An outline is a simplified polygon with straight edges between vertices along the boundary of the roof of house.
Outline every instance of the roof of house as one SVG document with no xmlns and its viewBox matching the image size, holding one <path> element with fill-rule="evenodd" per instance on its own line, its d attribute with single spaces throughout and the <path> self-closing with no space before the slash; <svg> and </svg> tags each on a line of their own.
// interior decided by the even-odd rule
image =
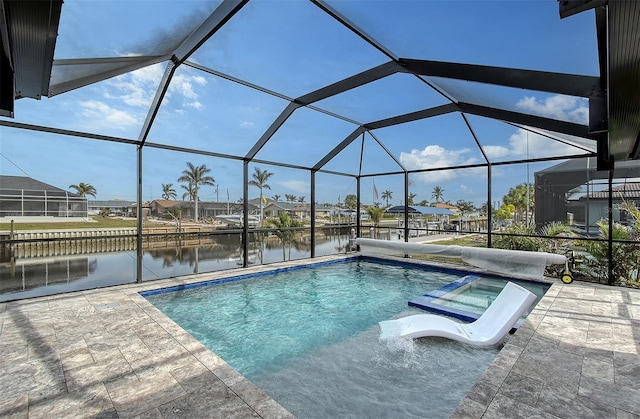
<svg viewBox="0 0 640 419">
<path fill-rule="evenodd" d="M 616 199 L 640 199 L 640 182 L 636 182 L 632 183 L 625 183 L 625 184 L 612 187 L 612 198 Z M 589 195 L 589 199 L 608 199 L 608 189 L 603 191 L 599 191 L 593 192 Z M 583 200 L 586 199 L 586 196 L 579 199 Z"/>
<path fill-rule="evenodd" d="M 29 177 L 22 176 L 0 175 L 0 189 L 27 190 L 66 193 L 72 196 L 77 196 L 77 194 L 37 180 Z"/>
<path fill-rule="evenodd" d="M 454 205 L 449 204 L 440 202 L 439 203 L 435 203 L 430 206 L 430 207 L 443 208 L 449 209 L 453 211 L 457 211 L 457 207 Z"/>
<path fill-rule="evenodd" d="M 300 210 L 301 205 L 302 206 L 308 205 L 309 204 L 303 204 L 296 202 L 288 202 L 280 201 L 276 202 L 274 201 L 270 201 L 265 207 L 267 206 L 274 205 L 284 210 L 290 211 L 299 210 Z"/>
<path fill-rule="evenodd" d="M 135 202 L 123 200 L 88 200 L 88 207 L 102 207 L 100 208 L 109 207 L 128 207 L 136 204 Z"/>
<path fill-rule="evenodd" d="M 165 208 L 170 208 L 175 206 L 178 205 L 188 203 L 185 201 L 164 200 L 155 200 L 151 202 L 154 203 L 159 206 Z"/>
<path fill-rule="evenodd" d="M 455 213 L 448 208 L 444 208 L 432 206 L 408 206 L 408 213 L 411 214 L 434 215 L 454 215 Z M 402 205 L 387 208 L 386 212 L 393 214 L 403 214 L 405 211 L 405 207 Z"/>
</svg>

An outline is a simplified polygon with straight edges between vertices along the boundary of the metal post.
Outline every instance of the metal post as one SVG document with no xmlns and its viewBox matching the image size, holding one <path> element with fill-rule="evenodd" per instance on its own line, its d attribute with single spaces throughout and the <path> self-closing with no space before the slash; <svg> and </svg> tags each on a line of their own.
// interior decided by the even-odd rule
<svg viewBox="0 0 640 419">
<path fill-rule="evenodd" d="M 612 183 L 614 172 L 613 167 L 609 169 L 608 188 L 608 285 L 614 285 L 615 280 L 613 270 L 613 213 L 612 209 L 613 203 L 613 190 Z"/>
<path fill-rule="evenodd" d="M 487 247 L 490 248 L 492 247 L 492 204 L 491 206 L 492 200 L 492 187 L 491 189 L 492 181 L 492 177 L 491 164 L 489 163 L 487 167 L 488 177 L 487 189 L 488 193 L 487 200 L 487 229 L 488 233 L 487 238 Z"/>
<path fill-rule="evenodd" d="M 242 236 L 243 264 L 243 268 L 248 268 L 248 259 L 249 245 L 248 247 L 249 235 L 248 230 L 249 224 L 248 220 L 249 220 L 248 208 L 249 194 L 248 188 L 249 178 L 249 161 L 244 159 L 243 164 L 243 227 Z"/>
<path fill-rule="evenodd" d="M 311 258 L 315 258 L 315 246 L 316 242 L 315 238 L 316 228 L 316 196 L 315 179 L 316 171 L 312 170 L 310 171 L 311 178 L 310 180 L 311 190 L 310 192 L 311 196 L 310 210 L 311 212 L 310 216 L 311 220 L 311 230 L 310 232 L 311 236 L 310 240 L 311 248 Z"/>
<path fill-rule="evenodd" d="M 588 157 L 586 160 L 586 180 L 587 188 L 585 204 L 585 228 L 586 236 L 590 238 L 590 230 L 589 225 L 590 227 L 590 179 L 589 164 L 590 160 Z"/>
<path fill-rule="evenodd" d="M 141 283 L 142 281 L 143 253 L 143 240 L 142 231 L 143 227 L 142 216 L 143 218 L 142 205 L 143 196 L 142 187 L 142 146 L 138 146 L 137 149 L 137 228 L 136 247 L 137 251 L 136 264 L 136 282 Z"/>
<path fill-rule="evenodd" d="M 408 221 L 409 223 L 408 210 L 409 182 L 408 172 L 405 171 L 404 176 L 404 241 L 407 242 L 409 241 L 409 230 Z"/>
<path fill-rule="evenodd" d="M 356 212 L 356 225 L 357 237 L 361 237 L 361 222 L 360 213 L 361 185 L 361 177 L 359 176 L 358 175 L 356 184 L 357 186 L 357 190 L 356 195 L 357 199 Z"/>
</svg>

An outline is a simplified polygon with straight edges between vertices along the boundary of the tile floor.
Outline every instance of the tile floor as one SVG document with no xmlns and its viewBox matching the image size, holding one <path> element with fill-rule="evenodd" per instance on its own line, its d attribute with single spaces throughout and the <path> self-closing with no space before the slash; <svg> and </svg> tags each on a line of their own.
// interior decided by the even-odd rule
<svg viewBox="0 0 640 419">
<path fill-rule="evenodd" d="M 203 275 L 95 290 L 0 304 L 0 417 L 19 418 L 89 417 L 94 418 L 166 418 L 237 417 L 288 418 L 293 416 L 141 297 L 139 291 L 203 280 Z M 456 418 L 476 417 L 495 418 L 640 418 L 640 290 L 576 283 L 568 285 L 558 283 L 553 285 L 520 330 L 510 337 L 494 361 L 452 415 Z M 288 264 L 251 268 L 255 272 Z M 229 275 L 225 272 L 206 275 L 207 279 Z M 340 256 L 317 258 L 329 260 Z"/>
</svg>

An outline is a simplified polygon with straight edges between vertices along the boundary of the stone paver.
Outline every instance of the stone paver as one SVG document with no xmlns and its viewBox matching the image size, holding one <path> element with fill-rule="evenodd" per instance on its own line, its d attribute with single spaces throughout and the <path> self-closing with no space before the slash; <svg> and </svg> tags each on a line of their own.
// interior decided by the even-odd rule
<svg viewBox="0 0 640 419">
<path fill-rule="evenodd" d="M 0 417 L 5 418 L 166 418 L 237 417 L 292 418 L 291 414 L 182 329 L 139 295 L 139 291 L 196 282 L 205 276 L 190 276 L 182 278 L 39 298 L 0 304 Z M 228 276 L 229 272 L 208 274 L 205 279 Z M 257 267 L 252 270 L 266 270 L 270 267 Z"/>
<path fill-rule="evenodd" d="M 562 284 L 558 282 L 553 285 L 518 332 L 511 336 L 483 376 L 454 412 L 452 418 L 517 418 L 521 417 L 554 418 L 629 418 L 640 417 L 640 400 L 635 391 L 640 385 L 640 322 L 637 314 L 640 307 L 640 290 L 584 283 Z M 495 387 L 495 395 L 485 393 L 480 398 L 475 388 Z M 513 347 L 521 349 L 519 354 Z"/>
<path fill-rule="evenodd" d="M 0 304 L 0 417 L 20 418 L 81 417 L 106 418 L 167 418 L 234 417 L 293 418 L 291 414 L 141 297 L 137 292 L 203 280 L 204 276 L 189 276 L 179 278 Z M 640 399 L 635 392 L 640 386 L 640 290 L 579 283 L 568 284 L 555 283 L 517 333 L 511 335 L 488 369 L 453 413 L 453 418 L 631 418 L 640 417 Z M 250 269 L 256 271 L 291 265 L 284 263 Z M 208 273 L 206 279 L 228 276 L 230 272 Z M 329 260 L 340 256 L 317 259 Z"/>
</svg>

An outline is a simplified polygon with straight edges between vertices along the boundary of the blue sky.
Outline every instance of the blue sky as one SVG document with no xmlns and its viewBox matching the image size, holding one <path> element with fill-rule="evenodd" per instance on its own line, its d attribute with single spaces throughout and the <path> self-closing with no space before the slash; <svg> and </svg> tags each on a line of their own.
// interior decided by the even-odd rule
<svg viewBox="0 0 640 419">
<path fill-rule="evenodd" d="M 496 1 L 427 1 L 332 1 L 328 3 L 399 57 L 459 62 L 590 75 L 598 75 L 594 17 L 591 11 L 560 20 L 556 0 Z M 251 1 L 189 60 L 294 98 L 385 62 L 389 59 L 307 1 Z M 289 102 L 182 65 L 177 71 L 147 140 L 153 142 L 243 157 Z M 213 1 L 108 1 L 68 0 L 64 2 L 55 59 L 159 54 L 169 49 L 218 4 Z M 30 176 L 64 189 L 81 181 L 96 186 L 99 199 L 136 200 L 136 154 L 134 146 L 1 127 L 1 174 Z M 15 102 L 15 121 L 137 140 L 164 69 L 163 63 L 40 101 L 25 98 Z M 408 169 L 437 168 L 483 163 L 483 156 L 459 113 L 377 130 L 354 142 L 324 168 L 335 171 L 368 174 L 399 171 L 399 166 L 375 140 L 380 140 L 390 153 Z M 360 124 L 448 103 L 446 99 L 413 76 L 397 74 L 314 104 L 322 109 L 343 115 Z M 298 109 L 258 155 L 259 159 L 311 167 L 358 126 L 306 108 Z M 160 199 L 162 184 L 172 183 L 181 197 L 183 191 L 177 180 L 188 161 L 211 168 L 218 188 L 203 186 L 200 195 L 203 200 L 238 200 L 242 193 L 242 164 L 238 161 L 144 147 L 143 200 Z M 429 81 L 462 100 L 576 122 L 587 123 L 589 105 L 585 99 L 434 78 Z M 492 162 L 578 154 L 584 151 L 504 123 L 469 115 L 468 120 L 486 154 Z M 479 205 L 487 200 L 487 170 L 469 169 L 412 174 L 410 191 L 430 202 L 434 186 L 441 186 L 446 200 L 468 199 Z M 273 172 L 267 196 L 291 194 L 310 198 L 310 173 L 261 163 L 250 165 Z M 492 173 L 493 201 L 500 200 L 510 187 L 533 179 L 533 173 L 554 163 L 494 167 Z M 357 190 L 353 178 L 320 173 L 316 177 L 317 201 L 334 203 Z M 403 177 L 395 175 L 363 178 L 362 187 L 363 204 L 374 200 L 373 183 L 380 194 L 387 189 L 394 193 L 390 204 L 402 203 Z M 257 188 L 250 188 L 251 197 L 258 196 Z M 362 150 L 365 158 L 360 169 L 359 157 Z"/>
</svg>

